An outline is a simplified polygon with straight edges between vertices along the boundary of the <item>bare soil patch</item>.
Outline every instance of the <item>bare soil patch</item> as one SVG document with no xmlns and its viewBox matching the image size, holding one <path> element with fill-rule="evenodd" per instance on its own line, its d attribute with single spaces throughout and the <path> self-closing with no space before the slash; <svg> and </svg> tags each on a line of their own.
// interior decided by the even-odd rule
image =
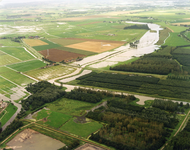
<svg viewBox="0 0 190 150">
<path fill-rule="evenodd" d="M 31 47 L 36 46 L 49 45 L 49 44 L 37 39 L 23 39 L 25 43 L 31 46 Z"/>
<path fill-rule="evenodd" d="M 171 25 L 176 25 L 180 26 L 181 25 L 190 25 L 190 22 L 183 22 L 179 23 L 174 23 Z"/>
<path fill-rule="evenodd" d="M 14 137 L 11 141 L 7 143 L 8 147 L 7 148 L 13 149 L 26 150 L 56 150 L 64 146 L 65 146 L 65 144 L 59 141 L 44 135 L 40 133 L 30 129 L 26 129 Z"/>
<path fill-rule="evenodd" d="M 74 150 L 104 150 L 104 149 L 90 144 L 87 143 L 81 146 Z"/>
<path fill-rule="evenodd" d="M 56 49 L 49 49 L 49 51 L 47 50 L 39 51 L 39 53 L 40 53 L 46 58 L 52 61 L 59 62 L 63 61 L 64 59 L 66 63 L 67 62 L 68 62 L 72 60 L 75 60 L 79 57 L 85 57 L 85 55 L 83 55 L 75 53 L 65 51 Z"/>
<path fill-rule="evenodd" d="M 66 47 L 78 49 L 84 50 L 92 52 L 100 53 L 106 51 L 111 50 L 120 46 L 124 44 L 119 43 L 105 42 L 99 42 L 91 41 L 87 41 L 85 42 L 79 43 L 66 46 Z"/>
</svg>

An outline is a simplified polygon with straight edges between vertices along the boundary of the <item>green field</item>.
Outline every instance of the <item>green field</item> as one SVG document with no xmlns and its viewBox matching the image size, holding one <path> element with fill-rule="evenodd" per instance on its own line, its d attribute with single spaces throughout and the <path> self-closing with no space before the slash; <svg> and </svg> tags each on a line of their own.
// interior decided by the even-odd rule
<svg viewBox="0 0 190 150">
<path fill-rule="evenodd" d="M 78 40 L 74 40 L 61 38 L 58 38 L 54 39 L 50 39 L 50 41 L 54 42 L 62 46 L 66 46 L 69 45 L 83 42 L 84 41 Z"/>
<path fill-rule="evenodd" d="M 33 48 L 38 51 L 42 51 L 43 50 L 55 48 L 59 47 L 61 46 L 57 44 L 53 44 L 55 43 L 49 41 L 45 39 L 40 39 L 46 43 L 50 44 L 48 45 L 38 46 L 34 46 Z"/>
<path fill-rule="evenodd" d="M 34 82 L 33 80 L 21 74 L 10 69 L 6 67 L 0 67 L 1 76 L 2 76 L 11 81 L 21 86 L 21 85 L 23 86 L 28 84 Z"/>
<path fill-rule="evenodd" d="M 16 87 L 16 85 L 6 80 L 0 76 L 0 93 L 4 95 L 8 96 L 10 96 L 8 95 L 12 93 L 11 89 Z"/>
<path fill-rule="evenodd" d="M 90 122 L 82 124 L 80 123 L 76 123 L 74 120 L 77 118 L 74 118 L 72 119 L 60 128 L 61 130 L 66 131 L 79 136 L 84 137 L 86 138 L 87 136 L 96 131 L 102 127 L 103 127 L 103 125 L 98 123 L 99 122 Z"/>
<path fill-rule="evenodd" d="M 19 59 L 23 61 L 31 59 L 34 59 L 34 57 L 26 51 L 25 50 L 24 48 L 20 48 L 10 47 L 4 47 L 0 48 L 0 50 L 6 53 Z"/>
<path fill-rule="evenodd" d="M 178 36 L 178 33 L 170 33 L 170 36 L 166 41 L 164 45 L 173 46 L 179 46 L 186 45 L 190 45 L 190 42 L 185 41 L 184 39 Z"/>
<path fill-rule="evenodd" d="M 49 110 L 46 110 L 44 109 L 39 112 L 38 113 L 36 117 L 37 120 L 42 119 L 47 117 L 47 121 L 44 123 L 51 126 L 57 128 L 61 127 L 63 124 L 71 118 L 72 118 L 72 116 L 63 114 L 61 113 Z"/>
<path fill-rule="evenodd" d="M 5 109 L 7 112 L 5 115 L 0 121 L 2 125 L 2 126 L 6 124 L 6 123 L 14 114 L 17 110 L 17 107 L 11 104 L 9 104 L 9 106 Z"/>
<path fill-rule="evenodd" d="M 9 67 L 20 72 L 24 72 L 28 71 L 42 67 L 46 66 L 47 65 L 43 62 L 39 60 L 30 60 L 32 61 L 28 61 L 15 64 L 9 65 L 7 66 Z"/>
<path fill-rule="evenodd" d="M 52 111 L 58 112 L 69 115 L 75 116 L 79 116 L 85 113 L 85 110 L 88 110 L 96 106 L 97 104 L 90 103 L 74 100 L 65 98 L 61 98 L 63 99 L 60 99 L 50 104 L 47 104 L 47 107 Z"/>
<path fill-rule="evenodd" d="M 11 41 L 10 39 L 0 39 L 0 45 L 7 46 L 21 46 L 20 43 Z"/>
<path fill-rule="evenodd" d="M 185 54 L 189 55 L 190 53 L 190 47 L 184 47 L 180 48 L 180 47 L 176 49 L 175 49 L 173 53 L 174 54 Z"/>
<path fill-rule="evenodd" d="M 37 78 L 41 80 L 46 80 L 54 78 L 65 75 L 69 74 L 75 71 L 76 69 L 77 68 L 73 68 L 68 66 L 61 65 L 57 65 L 59 66 L 54 66 L 43 69 L 38 69 L 25 72 L 26 74 L 31 76 L 35 78 Z"/>
<path fill-rule="evenodd" d="M 22 61 L 11 56 L 4 53 L 0 50 L 0 66 L 14 63 L 20 62 Z"/>
</svg>

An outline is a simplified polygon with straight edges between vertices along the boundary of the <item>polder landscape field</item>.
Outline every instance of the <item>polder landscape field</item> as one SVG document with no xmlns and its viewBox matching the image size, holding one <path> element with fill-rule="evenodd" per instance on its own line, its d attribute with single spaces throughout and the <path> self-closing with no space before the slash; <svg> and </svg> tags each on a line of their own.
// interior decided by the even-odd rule
<svg viewBox="0 0 190 150">
<path fill-rule="evenodd" d="M 50 2 L 46 4 L 38 2 L 9 4 L 0 4 L 0 80 L 0 125 L 1 129 L 0 138 L 0 147 L 7 149 L 19 148 L 24 150 L 32 148 L 44 150 L 48 149 L 71 150 L 90 149 L 131 150 L 186 149 L 190 148 L 189 144 L 190 82 L 190 2 L 185 0 L 183 5 L 176 1 L 165 1 L 155 4 L 150 1 L 127 2 L 119 3 L 100 2 L 99 5 L 89 2 L 82 5 L 77 1 L 72 4 L 61 2 Z M 45 137 L 51 146 L 46 145 Z M 7 102 L 6 108 L 2 105 Z"/>
</svg>

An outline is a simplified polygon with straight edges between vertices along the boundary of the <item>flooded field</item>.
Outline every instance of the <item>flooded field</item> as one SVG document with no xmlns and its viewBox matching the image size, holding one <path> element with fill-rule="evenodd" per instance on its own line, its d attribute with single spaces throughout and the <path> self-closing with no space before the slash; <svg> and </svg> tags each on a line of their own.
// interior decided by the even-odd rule
<svg viewBox="0 0 190 150">
<path fill-rule="evenodd" d="M 137 57 L 154 52 L 159 46 L 155 45 L 155 44 L 159 39 L 159 30 L 162 30 L 159 25 L 147 23 L 131 22 L 125 22 L 128 23 L 143 24 L 147 24 L 150 29 L 150 30 L 145 33 L 141 38 L 138 45 L 137 49 L 133 48 L 130 48 L 129 44 L 125 45 L 127 46 L 122 46 L 118 48 L 113 51 L 106 52 L 96 55 L 85 58 L 82 61 L 78 62 L 74 62 L 82 66 L 87 65 L 94 63 L 96 63 L 92 65 L 89 67 L 96 68 L 100 68 L 116 64 L 119 62 L 126 61 L 132 59 L 132 57 Z M 151 30 L 155 32 L 153 32 L 149 31 Z"/>
<path fill-rule="evenodd" d="M 30 129 L 26 129 L 20 133 L 9 142 L 7 144 L 8 147 L 6 148 L 9 148 L 21 150 L 56 150 L 64 146 L 65 146 L 65 144 L 59 141 L 44 135 L 40 133 Z"/>
</svg>

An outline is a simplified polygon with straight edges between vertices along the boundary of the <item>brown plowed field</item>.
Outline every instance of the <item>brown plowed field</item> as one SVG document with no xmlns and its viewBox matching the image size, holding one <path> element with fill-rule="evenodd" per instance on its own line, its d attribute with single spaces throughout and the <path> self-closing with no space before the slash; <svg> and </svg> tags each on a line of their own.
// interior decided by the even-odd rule
<svg viewBox="0 0 190 150">
<path fill-rule="evenodd" d="M 75 59 L 74 60 L 78 58 L 79 57 L 85 57 L 85 55 L 83 55 L 75 53 L 65 51 L 56 49 L 49 49 L 49 56 L 47 56 L 47 52 L 48 52 L 47 50 L 39 51 L 39 53 L 40 53 L 46 58 L 52 61 L 59 62 L 61 62 L 63 60 L 67 61 L 71 60 Z"/>
<path fill-rule="evenodd" d="M 77 49 L 85 50 L 87 51 L 99 53 L 114 49 L 118 47 L 123 45 L 123 43 L 107 42 L 90 41 L 86 41 L 86 42 L 79 43 L 66 46 L 67 47 Z"/>
</svg>

